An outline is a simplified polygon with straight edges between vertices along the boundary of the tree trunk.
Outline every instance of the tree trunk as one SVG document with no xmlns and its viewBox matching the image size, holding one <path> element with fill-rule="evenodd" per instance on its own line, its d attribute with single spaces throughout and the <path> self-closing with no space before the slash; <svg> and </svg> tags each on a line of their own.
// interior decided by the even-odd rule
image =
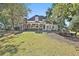
<svg viewBox="0 0 79 59">
<path fill-rule="evenodd" d="M 77 37 L 77 32 L 76 30 L 75 37 Z"/>
<path fill-rule="evenodd" d="M 13 13 L 14 11 L 13 10 L 15 9 L 11 9 L 11 22 L 12 20 L 11 29 L 14 34 L 14 17 Z"/>
<path fill-rule="evenodd" d="M 12 23 L 11 27 L 12 25 L 12 31 L 14 34 L 14 21 L 13 16 L 11 19 Z"/>
</svg>

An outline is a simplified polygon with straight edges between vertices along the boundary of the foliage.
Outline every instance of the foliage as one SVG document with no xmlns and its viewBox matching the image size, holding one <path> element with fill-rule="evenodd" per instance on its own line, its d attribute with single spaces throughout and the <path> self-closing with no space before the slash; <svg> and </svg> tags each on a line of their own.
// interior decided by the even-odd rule
<svg viewBox="0 0 79 59">
<path fill-rule="evenodd" d="M 48 14 L 50 15 L 47 15 L 49 21 L 50 19 L 50 22 L 54 22 L 55 21 L 58 25 L 61 30 L 64 26 L 65 28 L 65 20 L 70 21 L 71 21 L 73 16 L 75 15 L 79 15 L 78 12 L 79 14 L 79 4 L 78 3 L 74 4 L 76 3 L 56 3 L 56 5 L 55 3 L 53 7 L 52 5 L 49 11 L 48 9 Z"/>
<path fill-rule="evenodd" d="M 79 15 L 73 17 L 71 22 L 70 23 L 69 29 L 76 32 L 79 32 L 79 25 L 78 27 L 79 23 Z"/>
<path fill-rule="evenodd" d="M 28 8 L 25 8 L 24 4 L 19 4 L 21 3 L 16 4 L 18 3 L 12 3 L 14 4 L 11 3 L 9 4 L 0 4 L 1 10 L 0 8 L 0 13 L 1 17 L 0 15 L 0 21 L 3 21 L 1 22 L 5 24 L 5 28 L 6 26 L 10 26 L 13 30 L 14 28 L 14 27 L 22 25 L 24 22 L 24 18 L 23 17 L 28 14 Z"/>
</svg>

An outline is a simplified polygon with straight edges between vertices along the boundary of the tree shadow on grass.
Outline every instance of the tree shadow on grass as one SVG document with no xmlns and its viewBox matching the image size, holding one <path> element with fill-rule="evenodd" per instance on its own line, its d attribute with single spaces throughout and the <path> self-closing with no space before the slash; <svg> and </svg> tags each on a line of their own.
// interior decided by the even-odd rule
<svg viewBox="0 0 79 59">
<path fill-rule="evenodd" d="M 3 54 L 10 53 L 8 54 L 13 55 L 17 53 L 18 49 L 13 45 L 7 45 L 3 46 L 0 50 L 0 55 L 5 55 Z"/>
</svg>

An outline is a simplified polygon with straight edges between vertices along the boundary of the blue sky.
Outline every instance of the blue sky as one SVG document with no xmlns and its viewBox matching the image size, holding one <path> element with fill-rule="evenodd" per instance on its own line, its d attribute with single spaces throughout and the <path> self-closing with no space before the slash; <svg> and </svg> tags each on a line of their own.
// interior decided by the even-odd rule
<svg viewBox="0 0 79 59">
<path fill-rule="evenodd" d="M 29 18 L 35 15 L 41 15 L 45 16 L 47 14 L 45 14 L 48 8 L 51 7 L 52 4 L 48 3 L 29 3 L 28 5 L 28 9 L 29 8 L 32 10 L 31 13 L 28 14 L 28 18 Z"/>
</svg>

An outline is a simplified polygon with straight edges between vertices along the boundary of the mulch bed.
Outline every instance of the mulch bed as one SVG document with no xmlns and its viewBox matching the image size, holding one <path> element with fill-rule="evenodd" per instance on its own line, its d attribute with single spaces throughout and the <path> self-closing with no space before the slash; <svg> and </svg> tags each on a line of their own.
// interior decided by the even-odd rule
<svg viewBox="0 0 79 59">
<path fill-rule="evenodd" d="M 64 37 L 69 40 L 71 40 L 75 42 L 79 42 L 79 36 L 77 36 L 76 38 L 75 33 L 57 33 L 60 35 Z"/>
<path fill-rule="evenodd" d="M 73 41 L 78 42 L 79 42 L 79 38 L 75 37 L 64 37 L 66 38 Z"/>
</svg>

